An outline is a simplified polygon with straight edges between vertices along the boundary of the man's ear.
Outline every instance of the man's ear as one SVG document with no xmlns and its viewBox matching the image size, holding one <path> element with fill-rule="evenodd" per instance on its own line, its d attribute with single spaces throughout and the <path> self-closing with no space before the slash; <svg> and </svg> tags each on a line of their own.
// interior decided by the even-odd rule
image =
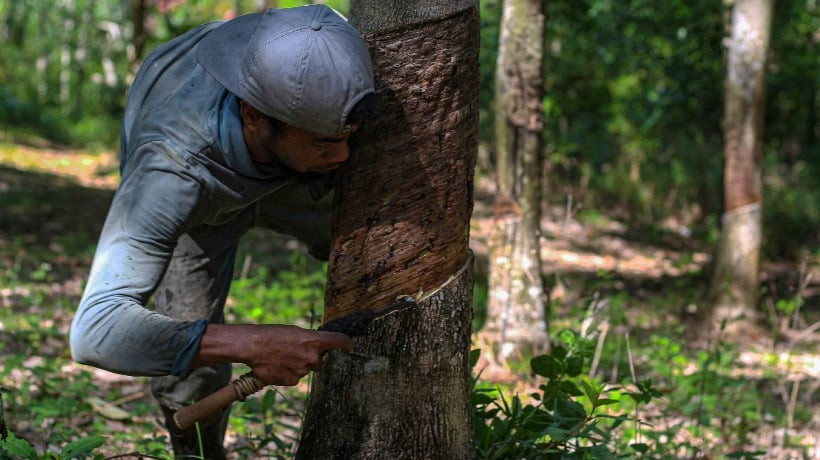
<svg viewBox="0 0 820 460">
<path fill-rule="evenodd" d="M 256 131 L 268 125 L 268 121 L 267 116 L 247 102 L 243 100 L 240 100 L 240 115 L 243 125 L 252 131 Z"/>
</svg>

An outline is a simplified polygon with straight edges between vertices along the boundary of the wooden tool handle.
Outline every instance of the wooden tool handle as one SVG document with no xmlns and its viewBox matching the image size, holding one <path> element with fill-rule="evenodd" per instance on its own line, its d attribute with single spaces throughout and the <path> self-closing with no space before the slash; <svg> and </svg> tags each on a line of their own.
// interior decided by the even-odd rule
<svg viewBox="0 0 820 460">
<path fill-rule="evenodd" d="M 251 373 L 247 373 L 217 391 L 198 401 L 190 406 L 185 407 L 176 412 L 173 417 L 177 427 L 181 430 L 186 430 L 192 427 L 196 422 L 205 420 L 209 417 L 213 416 L 232 403 L 236 401 L 244 401 L 246 397 L 262 389 L 265 385 Z"/>
</svg>

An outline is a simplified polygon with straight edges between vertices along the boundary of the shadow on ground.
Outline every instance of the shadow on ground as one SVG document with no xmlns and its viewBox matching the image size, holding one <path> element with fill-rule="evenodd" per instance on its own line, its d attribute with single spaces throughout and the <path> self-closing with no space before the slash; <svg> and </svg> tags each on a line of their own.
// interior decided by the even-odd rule
<svg viewBox="0 0 820 460">
<path fill-rule="evenodd" d="M 21 239 L 28 244 L 47 245 L 62 236 L 73 234 L 95 241 L 101 228 L 109 205 L 113 197 L 113 191 L 101 189 L 85 187 L 58 175 L 26 171 L 0 166 L 0 207 L 2 214 L 0 221 L 0 243 Z"/>
</svg>

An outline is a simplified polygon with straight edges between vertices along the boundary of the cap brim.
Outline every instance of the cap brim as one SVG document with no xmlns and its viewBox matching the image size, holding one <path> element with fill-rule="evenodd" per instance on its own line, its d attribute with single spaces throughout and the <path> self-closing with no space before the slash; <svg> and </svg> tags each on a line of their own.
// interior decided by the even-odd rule
<svg viewBox="0 0 820 460">
<path fill-rule="evenodd" d="M 251 13 L 227 21 L 210 32 L 198 43 L 196 51 L 196 59 L 205 70 L 231 92 L 241 97 L 243 74 L 242 68 L 248 43 L 255 32 L 264 13 Z"/>
</svg>

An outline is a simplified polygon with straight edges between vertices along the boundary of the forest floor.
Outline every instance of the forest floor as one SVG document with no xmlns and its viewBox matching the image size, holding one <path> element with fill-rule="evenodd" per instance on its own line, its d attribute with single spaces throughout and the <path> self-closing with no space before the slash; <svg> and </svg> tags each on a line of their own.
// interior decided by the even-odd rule
<svg viewBox="0 0 820 460">
<path fill-rule="evenodd" d="M 703 312 L 703 295 L 708 284 L 709 249 L 675 223 L 650 233 L 634 228 L 602 212 L 584 212 L 576 207 L 557 205 L 546 213 L 543 228 L 543 259 L 549 282 L 553 328 L 576 328 L 592 299 L 607 298 L 614 318 L 607 350 L 620 354 L 623 337 L 634 336 L 637 371 L 656 375 L 656 381 L 681 388 L 676 416 L 665 415 L 662 424 L 671 430 L 694 423 L 712 427 L 704 431 L 681 430 L 685 443 L 702 446 L 700 458 L 723 458 L 719 444 L 731 444 L 745 451 L 765 452 L 755 458 L 820 458 L 820 403 L 816 392 L 820 383 L 820 331 L 820 270 L 815 259 L 798 262 L 763 262 L 762 281 L 765 291 L 760 312 L 765 324 L 722 344 L 690 327 Z M 66 335 L 87 275 L 96 239 L 118 181 L 117 158 L 108 152 L 92 153 L 0 143 L 0 385 L 6 389 L 6 423 L 17 436 L 26 438 L 40 450 L 52 449 L 78 433 L 102 432 L 111 438 L 102 451 L 110 456 L 139 451 L 159 456 L 164 441 L 146 379 L 121 376 L 71 362 Z M 273 419 L 286 430 L 280 441 L 298 431 L 300 401 L 308 387 L 306 380 L 293 389 L 275 391 L 258 412 L 240 410 L 239 419 L 233 419 L 227 440 L 236 457 L 251 458 L 260 453 L 259 444 L 276 436 L 252 434 Z M 484 179 L 477 181 L 471 245 L 477 259 L 477 281 L 486 277 L 487 253 L 486 240 L 492 225 L 492 185 Z M 709 367 L 710 359 L 725 370 L 716 381 L 715 400 L 705 399 L 704 383 L 684 380 Z M 601 361 L 599 374 L 614 382 L 627 371 L 617 357 Z M 721 397 L 746 408 L 729 418 L 717 414 L 692 422 L 702 411 L 720 410 Z M 271 249 L 294 249 L 291 241 L 270 242 L 270 236 L 250 235 Z M 696 415 L 686 407 L 687 399 L 700 398 Z"/>
</svg>

